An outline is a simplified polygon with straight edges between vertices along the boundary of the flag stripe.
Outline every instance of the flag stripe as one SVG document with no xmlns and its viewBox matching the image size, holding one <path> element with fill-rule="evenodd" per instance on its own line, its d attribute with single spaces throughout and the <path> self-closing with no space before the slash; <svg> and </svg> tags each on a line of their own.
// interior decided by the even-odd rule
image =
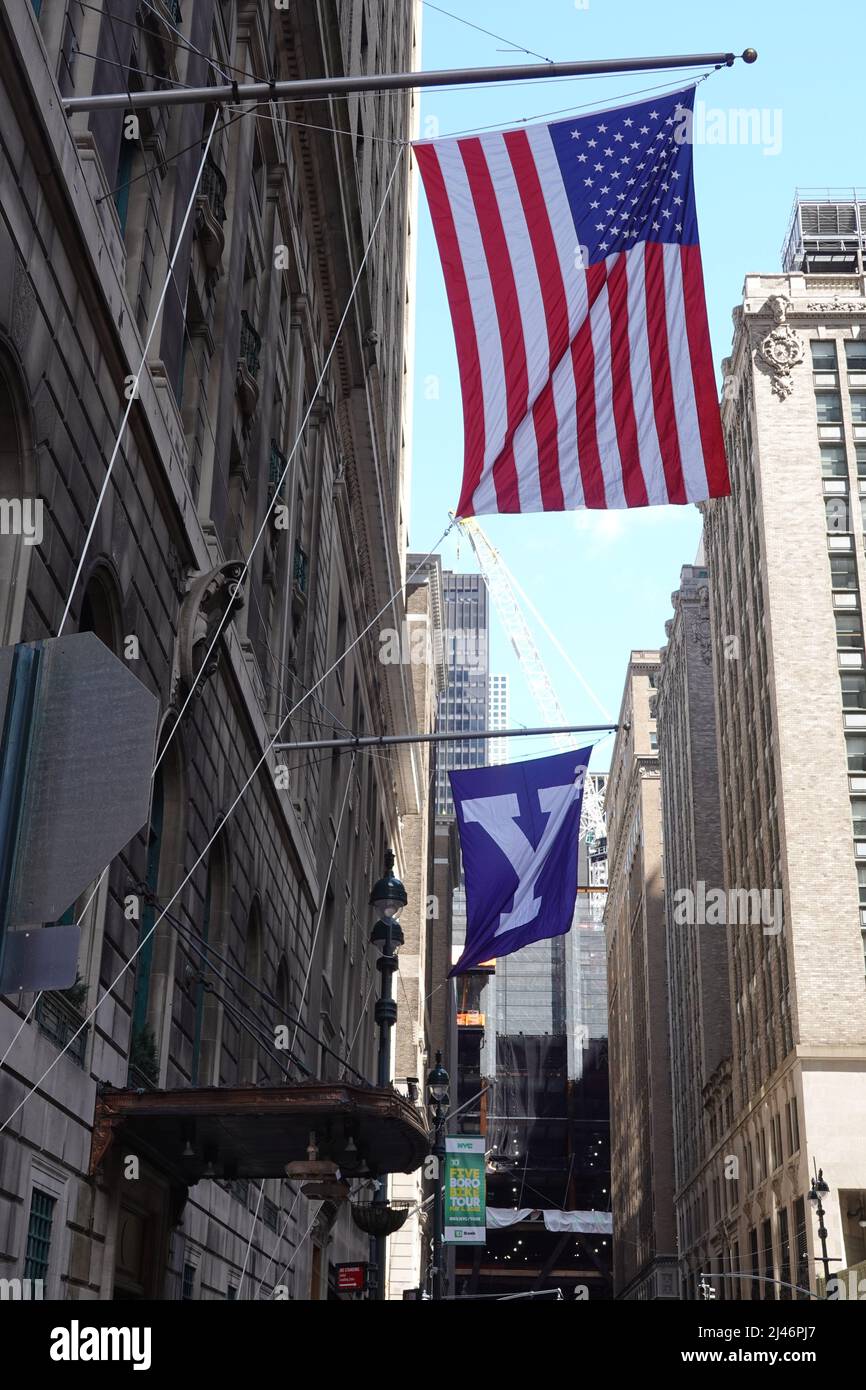
<svg viewBox="0 0 866 1390">
<path fill-rule="evenodd" d="M 670 374 L 670 358 L 665 309 L 665 290 L 663 256 L 660 246 L 647 244 L 645 248 L 645 274 L 646 320 L 653 402 L 667 491 L 668 500 L 673 503 L 685 503 L 687 499 L 681 464 L 678 430 Z"/>
<path fill-rule="evenodd" d="M 552 379 L 552 393 L 558 428 L 556 444 L 558 456 L 564 460 L 578 459 L 577 405 L 573 351 L 569 350 L 568 355 L 558 364 Z M 567 509 L 582 508 L 585 504 L 581 469 L 579 463 L 577 467 L 564 467 L 560 469 L 560 475 L 564 504 Z"/>
<path fill-rule="evenodd" d="M 596 365 L 590 314 L 588 314 L 573 341 L 572 360 L 575 389 L 575 405 L 578 447 L 578 461 L 585 501 L 587 508 L 605 508 L 607 504 L 598 441 L 595 390 Z M 604 289 L 606 280 L 606 266 L 601 264 L 591 267 L 587 273 L 588 303 L 594 306 Z"/>
<path fill-rule="evenodd" d="M 529 393 L 526 356 L 521 318 L 515 309 L 520 307 L 500 211 L 491 176 L 480 139 L 461 141 L 460 148 L 474 203 L 486 259 L 502 347 L 507 407 L 505 445 L 494 465 L 494 478 L 501 511 L 520 511 L 517 476 L 514 459 L 514 434 L 527 409 Z"/>
<path fill-rule="evenodd" d="M 560 511 L 565 509 L 566 505 L 562 487 L 558 441 L 558 424 L 555 401 L 551 383 L 541 394 L 533 409 L 533 425 L 535 433 L 542 504 L 542 511 Z"/>
<path fill-rule="evenodd" d="M 622 507 L 626 505 L 624 493 L 623 476 L 613 405 L 613 373 L 608 278 L 609 267 L 606 261 L 600 268 L 603 273 L 598 294 L 591 306 L 589 316 L 594 356 L 595 430 L 606 506 Z"/>
<path fill-rule="evenodd" d="M 711 497 L 727 492 L 728 476 L 715 377 L 712 368 L 712 356 L 702 270 L 699 252 L 695 247 L 683 246 L 680 251 L 683 279 L 685 307 L 685 326 L 689 342 L 702 445 L 703 460 Z"/>
<path fill-rule="evenodd" d="M 640 467 L 637 426 L 632 395 L 628 305 L 627 262 L 628 253 L 621 252 L 615 258 L 608 277 L 608 291 L 610 322 L 613 393 L 613 411 L 620 457 L 622 465 L 623 490 L 627 506 L 647 506 L 647 490 Z"/>
<path fill-rule="evenodd" d="M 453 215 L 458 249 L 467 270 L 466 280 L 479 356 L 481 381 L 479 394 L 472 403 L 472 414 L 463 427 L 474 435 L 483 423 L 483 465 L 477 486 L 484 488 L 488 478 L 492 481 L 492 468 L 505 446 L 507 421 L 505 375 L 502 342 L 499 334 L 495 302 L 473 198 L 458 142 L 443 142 L 440 152 L 440 164 Z M 473 462 L 477 464 L 477 441 L 473 453 Z M 461 507 L 460 515 L 472 514 Z M 496 501 L 496 490 L 490 495 Z M 488 510 L 498 510 L 494 504 Z"/>
<path fill-rule="evenodd" d="M 463 489 L 457 515 L 468 515 L 472 496 L 478 486 L 483 468 L 485 443 L 483 415 L 477 407 L 482 394 L 481 368 L 464 262 L 461 255 L 449 199 L 435 145 L 419 145 L 415 152 L 424 182 L 442 264 L 450 310 L 455 329 L 456 346 L 462 390 L 465 442 L 465 463 Z"/>
</svg>

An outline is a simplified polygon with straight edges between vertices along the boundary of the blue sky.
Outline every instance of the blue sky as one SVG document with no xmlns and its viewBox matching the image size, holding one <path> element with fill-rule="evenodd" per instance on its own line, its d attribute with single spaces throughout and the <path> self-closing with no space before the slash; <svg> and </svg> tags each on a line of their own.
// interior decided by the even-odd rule
<svg viewBox="0 0 866 1390">
<path fill-rule="evenodd" d="M 757 107 L 763 114 L 763 133 L 756 143 L 700 143 L 695 151 L 698 211 L 714 353 L 718 365 L 731 347 L 731 309 L 739 302 L 745 273 L 777 270 L 796 187 L 840 187 L 866 181 L 862 163 L 862 7 L 853 0 L 827 0 L 819 7 L 794 0 L 730 0 L 723 6 L 674 4 L 671 0 L 534 0 L 441 0 L 441 7 L 555 61 L 757 48 L 758 63 L 719 70 L 698 88 L 709 130 L 718 112 Z M 700 518 L 695 507 L 482 518 L 488 535 L 615 720 L 629 649 L 661 645 L 681 564 L 693 562 L 700 536 Z M 463 448 L 461 403 L 452 332 L 438 256 L 421 189 L 411 536 L 412 549 L 425 552 L 437 541 L 458 498 Z M 632 93 L 681 79 L 666 73 L 436 91 L 423 95 L 421 121 L 438 120 L 421 133 L 443 135 L 488 124 L 505 126 L 548 113 L 616 104 Z M 537 61 L 423 5 L 423 68 L 430 69 Z M 570 721 L 591 723 L 602 718 L 568 667 L 533 622 L 536 638 Z M 538 714 L 503 632 L 494 621 L 491 666 L 511 674 L 513 723 L 539 724 Z M 452 535 L 441 549 L 445 567 L 475 569 L 469 546 Z M 606 768 L 611 740 L 602 742 L 592 766 Z M 516 757 L 547 748 L 529 741 L 513 745 Z M 430 399 L 430 378 L 435 378 L 439 399 Z"/>
</svg>

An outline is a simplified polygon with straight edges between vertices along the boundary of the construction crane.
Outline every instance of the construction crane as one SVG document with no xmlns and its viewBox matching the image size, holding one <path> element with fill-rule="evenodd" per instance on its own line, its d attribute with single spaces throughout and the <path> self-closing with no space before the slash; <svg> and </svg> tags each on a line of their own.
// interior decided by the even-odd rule
<svg viewBox="0 0 866 1390">
<path fill-rule="evenodd" d="M 541 657 L 519 600 L 528 608 L 602 714 L 611 723 L 612 717 L 592 690 L 546 622 L 510 571 L 503 558 L 474 518 L 464 518 L 456 522 L 470 542 L 487 588 L 544 722 L 552 726 L 563 726 L 569 722 Z M 590 845 L 606 837 L 603 803 L 594 780 L 589 776 L 584 785 L 580 835 Z M 560 734 L 553 736 L 556 744 L 564 750 L 577 747 L 575 735 Z"/>
</svg>

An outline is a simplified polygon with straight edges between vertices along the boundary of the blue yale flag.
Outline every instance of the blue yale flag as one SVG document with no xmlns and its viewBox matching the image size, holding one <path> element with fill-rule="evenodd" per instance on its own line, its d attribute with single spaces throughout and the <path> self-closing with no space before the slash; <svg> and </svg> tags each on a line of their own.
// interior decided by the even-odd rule
<svg viewBox="0 0 866 1390">
<path fill-rule="evenodd" d="M 576 898 L 578 846 L 583 788 L 592 749 L 582 749 L 529 762 L 450 773 L 462 849 L 467 896 L 467 932 L 464 952 L 450 974 L 461 974 L 488 960 L 508 955 L 535 941 L 564 934 L 571 926 Z"/>
</svg>

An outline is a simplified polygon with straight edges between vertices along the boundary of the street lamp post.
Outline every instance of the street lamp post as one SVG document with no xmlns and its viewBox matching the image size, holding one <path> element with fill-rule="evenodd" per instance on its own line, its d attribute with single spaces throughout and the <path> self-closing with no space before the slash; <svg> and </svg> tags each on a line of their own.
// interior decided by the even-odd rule
<svg viewBox="0 0 866 1390">
<path fill-rule="evenodd" d="M 818 1169 L 811 1186 L 807 1199 L 814 1207 L 819 1221 L 818 1234 L 822 1249 L 822 1260 L 825 1276 L 825 1297 L 829 1289 L 830 1279 L 829 1260 L 827 1246 L 827 1230 L 824 1224 L 825 1211 L 821 1200 L 829 1191 L 829 1185 L 824 1181 L 822 1169 Z"/>
<path fill-rule="evenodd" d="M 433 1223 L 432 1298 L 441 1301 L 443 1285 L 442 1256 L 443 1252 L 443 1230 L 444 1202 L 443 1198 L 444 1168 L 446 1152 L 444 1138 L 445 1122 L 449 1105 L 449 1075 L 442 1063 L 441 1051 L 436 1052 L 436 1062 L 427 1079 L 428 1103 L 433 1112 L 434 1130 L 434 1146 L 432 1151 L 436 1161 Z"/>
<path fill-rule="evenodd" d="M 385 875 L 373 886 L 369 904 L 375 909 L 376 919 L 370 939 L 380 952 L 377 967 L 381 977 L 381 990 L 375 1006 L 375 1021 L 379 1031 L 377 1071 L 377 1083 L 381 1088 L 391 1085 L 391 1031 L 397 1020 L 398 1008 L 393 992 L 393 975 L 398 967 L 397 950 L 405 941 L 397 918 L 408 900 L 404 885 L 394 873 L 395 854 L 389 848 L 385 857 Z M 375 1236 L 376 1266 L 376 1296 L 378 1300 L 385 1300 L 385 1283 L 386 1235 Z M 374 1196 L 374 1203 L 387 1203 L 387 1181 L 380 1178 Z"/>
</svg>

